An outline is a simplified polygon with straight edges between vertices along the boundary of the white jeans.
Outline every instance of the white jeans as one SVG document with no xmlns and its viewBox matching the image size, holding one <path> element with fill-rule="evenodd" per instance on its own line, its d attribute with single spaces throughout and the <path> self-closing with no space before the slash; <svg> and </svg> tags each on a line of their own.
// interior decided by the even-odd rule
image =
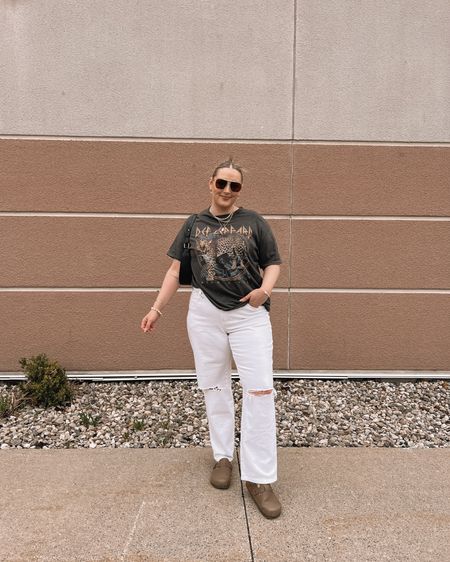
<svg viewBox="0 0 450 562">
<path fill-rule="evenodd" d="M 243 391 L 240 440 L 241 480 L 257 483 L 274 483 L 277 479 L 277 460 L 275 403 L 276 391 L 273 387 L 272 344 L 272 330 L 269 312 L 262 306 L 255 308 L 248 304 L 237 309 L 226 311 L 219 309 L 211 303 L 201 289 L 193 288 L 187 318 L 187 329 L 194 356 L 198 386 L 204 392 L 211 444 L 215 461 L 225 457 L 232 461 L 234 450 L 235 428 L 235 408 L 231 385 L 231 359 L 234 358 Z M 258 394 L 253 391 L 265 391 L 271 392 Z"/>
</svg>

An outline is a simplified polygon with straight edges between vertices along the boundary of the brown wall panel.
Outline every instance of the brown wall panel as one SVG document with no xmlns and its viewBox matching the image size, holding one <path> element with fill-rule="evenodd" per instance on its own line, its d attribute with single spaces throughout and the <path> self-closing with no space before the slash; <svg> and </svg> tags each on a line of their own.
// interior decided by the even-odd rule
<svg viewBox="0 0 450 562">
<path fill-rule="evenodd" d="M 291 180 L 291 148 L 288 144 L 266 143 L 177 142 L 150 142 L 136 141 L 0 139 L 0 210 L 7 211 L 133 212 L 142 213 L 190 213 L 207 206 L 209 199 L 208 180 L 214 168 L 231 154 L 247 171 L 244 175 L 244 187 L 238 200 L 241 205 L 268 214 L 289 213 Z"/>
<path fill-rule="evenodd" d="M 291 230 L 290 221 L 287 219 L 267 219 L 277 241 L 279 251 L 282 261 L 280 275 L 276 284 L 276 287 L 283 288 L 289 287 L 290 254 L 290 246 Z"/>
<path fill-rule="evenodd" d="M 399 146 L 315 145 L 294 144 L 293 214 L 320 215 L 415 215 L 446 216 L 450 215 L 450 147 Z"/>
<path fill-rule="evenodd" d="M 3 240 L 0 255 L 4 266 L 0 273 L 0 286 L 69 287 L 159 287 L 171 260 L 165 253 L 182 224 L 184 219 L 169 219 L 90 217 L 43 217 L 0 217 L 0 234 Z"/>
<path fill-rule="evenodd" d="M 99 370 L 112 371 L 129 370 L 194 369 L 193 357 L 186 332 L 186 317 L 190 292 L 178 292 L 164 311 L 164 317 L 159 320 L 155 332 L 143 333 L 140 327 L 141 320 L 149 310 L 157 293 L 126 292 L 6 292 L 0 293 L 0 309 L 2 313 L 2 336 L 0 343 L 1 371 L 20 371 L 19 358 L 43 353 L 60 362 L 66 370 Z M 274 337 L 274 368 L 287 369 L 287 294 L 274 293 L 271 314 Z"/>
<path fill-rule="evenodd" d="M 287 293 L 283 293 L 273 292 L 271 298 L 271 309 L 270 313 L 273 331 L 273 357 L 274 369 L 280 369 L 284 370 L 288 368 L 288 315 L 289 297 Z"/>
<path fill-rule="evenodd" d="M 298 220 L 294 214 L 450 216 L 449 180 L 450 168 L 449 148 L 416 146 L 294 145 L 293 220 L 290 216 L 291 176 L 291 146 L 286 143 L 241 143 L 4 139 L 0 141 L 0 211 L 150 213 L 187 214 L 209 206 L 208 177 L 215 163 L 232 153 L 248 170 L 239 204 L 267 215 L 280 214 L 287 217 L 268 219 L 279 243 L 283 264 L 277 287 L 342 288 L 450 289 L 450 221 L 393 220 Z M 448 295 L 429 294 L 299 293 L 274 293 L 272 315 L 275 346 L 275 369 L 308 369 L 450 370 L 448 341 L 450 334 Z M 142 334 L 138 325 L 154 300 L 157 293 L 126 292 L 0 291 L 0 309 L 6 322 L 0 342 L 1 371 L 19 370 L 18 358 L 45 351 L 62 362 L 68 370 L 193 369 L 193 360 L 185 329 L 188 292 L 180 292 L 173 298 L 155 334 Z M 0 216 L 0 287 L 24 287 L 159 287 L 171 259 L 165 255 L 184 218 L 73 217 L 53 216 Z M 290 364 L 287 358 L 289 330 Z M 293 303 L 288 315 L 288 299 Z"/>
<path fill-rule="evenodd" d="M 0 217 L 0 258 L 2 265 L 0 269 L 0 286 L 7 287 L 21 286 L 32 287 L 159 287 L 171 262 L 166 252 L 183 223 L 185 219 L 155 218 L 68 217 L 29 217 Z M 268 220 L 278 241 L 281 256 L 284 261 L 277 287 L 288 287 L 289 220 L 281 219 Z"/>
<path fill-rule="evenodd" d="M 291 297 L 290 356 L 290 368 L 304 370 L 314 369 L 323 370 L 346 370 L 450 370 L 450 300 L 448 295 L 430 294 L 391 294 L 293 293 Z"/>
<path fill-rule="evenodd" d="M 292 262 L 291 283 L 293 287 L 318 288 L 326 287 L 349 288 L 429 288 L 450 289 L 450 221 L 352 220 L 293 220 L 292 225 Z"/>
</svg>

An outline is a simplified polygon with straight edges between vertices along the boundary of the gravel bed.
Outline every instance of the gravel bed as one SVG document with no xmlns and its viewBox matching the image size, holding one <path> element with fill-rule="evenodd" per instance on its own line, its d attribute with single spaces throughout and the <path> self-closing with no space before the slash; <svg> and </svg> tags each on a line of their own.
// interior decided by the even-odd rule
<svg viewBox="0 0 450 562">
<path fill-rule="evenodd" d="M 383 382 L 376 380 L 338 380 L 285 379 L 273 381 L 277 391 L 276 406 L 278 446 L 283 447 L 393 447 L 430 448 L 450 446 L 450 383 L 444 380 L 404 382 Z M 137 448 L 210 446 L 203 394 L 194 381 L 161 381 L 93 383 L 76 381 L 76 396 L 71 405 L 63 409 L 52 408 L 34 408 L 29 405 L 8 417 L 0 419 L 0 448 L 73 448 L 120 447 Z M 232 379 L 236 408 L 236 446 L 238 446 L 242 395 L 242 389 L 238 380 Z M 0 383 L 0 396 L 11 395 L 16 383 Z"/>
</svg>

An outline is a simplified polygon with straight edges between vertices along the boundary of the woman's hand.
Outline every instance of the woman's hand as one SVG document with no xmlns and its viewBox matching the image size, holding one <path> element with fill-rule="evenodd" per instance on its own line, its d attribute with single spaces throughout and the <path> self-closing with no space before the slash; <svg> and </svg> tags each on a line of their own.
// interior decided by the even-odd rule
<svg viewBox="0 0 450 562">
<path fill-rule="evenodd" d="M 263 304 L 268 298 L 268 296 L 261 287 L 253 290 L 239 300 L 243 302 L 247 301 L 252 307 L 257 308 Z"/>
<path fill-rule="evenodd" d="M 167 271 L 163 281 L 162 286 L 158 294 L 157 298 L 154 302 L 152 307 L 154 310 L 150 309 L 147 315 L 141 320 L 141 329 L 145 332 L 153 331 L 155 329 L 155 325 L 160 316 L 156 309 L 163 309 L 169 302 L 172 297 L 177 291 L 179 287 L 179 281 L 180 261 L 176 259 L 172 259 L 171 265 Z"/>
<path fill-rule="evenodd" d="M 159 313 L 154 310 L 150 310 L 150 312 L 142 319 L 141 324 L 141 329 L 145 332 L 152 331 L 155 329 L 155 325 L 157 321 L 159 318 Z"/>
</svg>

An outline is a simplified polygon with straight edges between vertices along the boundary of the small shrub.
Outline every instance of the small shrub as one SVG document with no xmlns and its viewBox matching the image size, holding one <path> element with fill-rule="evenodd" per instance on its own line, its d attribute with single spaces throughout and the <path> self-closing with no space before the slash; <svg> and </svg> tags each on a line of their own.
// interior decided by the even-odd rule
<svg viewBox="0 0 450 562">
<path fill-rule="evenodd" d="M 20 395 L 20 389 L 17 393 L 13 390 L 11 397 L 6 394 L 0 394 L 0 418 L 5 418 L 11 415 L 22 407 L 26 401 L 25 397 Z"/>
<path fill-rule="evenodd" d="M 133 421 L 133 429 L 137 431 L 143 430 L 145 426 L 145 424 L 144 420 L 141 420 L 137 419 Z"/>
<path fill-rule="evenodd" d="M 101 420 L 101 416 L 92 416 L 91 414 L 87 414 L 83 412 L 79 414 L 81 423 L 87 428 L 92 425 L 94 427 L 98 426 Z"/>
<path fill-rule="evenodd" d="M 40 354 L 29 359 L 25 358 L 21 358 L 19 362 L 28 381 L 19 384 L 20 389 L 33 405 L 46 408 L 52 406 L 61 407 L 71 402 L 75 392 L 73 387 L 67 377 L 65 371 L 56 361 L 51 362 L 45 354 Z"/>
</svg>

